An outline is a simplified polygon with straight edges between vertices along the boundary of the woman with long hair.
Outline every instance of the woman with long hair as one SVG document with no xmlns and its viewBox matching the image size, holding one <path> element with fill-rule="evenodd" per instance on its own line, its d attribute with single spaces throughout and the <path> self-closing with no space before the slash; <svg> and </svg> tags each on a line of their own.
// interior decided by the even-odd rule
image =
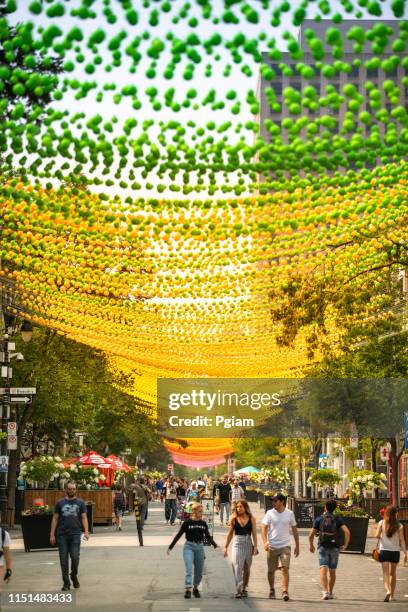
<svg viewBox="0 0 408 612">
<path fill-rule="evenodd" d="M 242 499 L 236 502 L 235 513 L 232 515 L 224 549 L 224 556 L 228 556 L 228 547 L 233 538 L 232 555 L 232 564 L 237 591 L 235 597 L 238 598 L 244 598 L 248 596 L 247 588 L 248 586 L 252 561 L 252 556 L 258 554 L 257 542 L 256 519 L 252 515 L 247 501 Z"/>
<path fill-rule="evenodd" d="M 404 540 L 403 527 L 399 522 L 397 518 L 397 509 L 392 506 L 388 506 L 385 511 L 383 519 L 379 522 L 376 534 L 377 542 L 377 548 L 379 544 L 379 560 L 382 565 L 384 586 L 386 591 L 385 602 L 394 601 L 394 596 L 396 584 L 396 574 L 397 566 L 400 560 L 400 550 L 404 550 L 404 562 L 407 563 L 407 552 L 406 545 Z"/>
<path fill-rule="evenodd" d="M 192 516 L 183 522 L 178 532 L 169 546 L 167 553 L 169 555 L 172 549 L 184 533 L 186 537 L 183 552 L 183 557 L 185 565 L 185 598 L 190 600 L 192 592 L 197 599 L 201 596 L 198 587 L 202 579 L 205 557 L 203 544 L 205 539 L 211 543 L 215 549 L 217 545 L 213 539 L 209 532 L 207 523 L 202 518 L 203 508 L 201 504 L 195 503 L 192 508 Z M 194 570 L 194 580 L 193 577 L 193 568 Z"/>
</svg>

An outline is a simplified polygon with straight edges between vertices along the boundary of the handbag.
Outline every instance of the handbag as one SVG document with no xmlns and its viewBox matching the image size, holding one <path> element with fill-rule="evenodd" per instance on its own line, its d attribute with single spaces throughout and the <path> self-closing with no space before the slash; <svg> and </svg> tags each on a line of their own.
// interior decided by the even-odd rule
<svg viewBox="0 0 408 612">
<path fill-rule="evenodd" d="M 375 561 L 379 562 L 379 552 L 378 547 L 377 547 L 373 549 L 372 553 L 372 557 Z"/>
</svg>

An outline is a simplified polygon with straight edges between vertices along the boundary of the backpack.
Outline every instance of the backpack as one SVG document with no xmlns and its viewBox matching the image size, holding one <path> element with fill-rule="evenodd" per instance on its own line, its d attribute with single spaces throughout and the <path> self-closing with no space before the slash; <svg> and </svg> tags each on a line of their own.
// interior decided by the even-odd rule
<svg viewBox="0 0 408 612">
<path fill-rule="evenodd" d="M 337 524 L 336 517 L 329 513 L 327 513 L 322 516 L 320 523 L 319 534 L 319 546 L 330 548 L 340 547 L 343 543 L 341 530 L 338 528 Z"/>
<path fill-rule="evenodd" d="M 118 508 L 122 508 L 124 505 L 124 497 L 123 492 L 120 492 L 120 491 L 116 493 L 114 500 L 114 506 Z"/>
</svg>

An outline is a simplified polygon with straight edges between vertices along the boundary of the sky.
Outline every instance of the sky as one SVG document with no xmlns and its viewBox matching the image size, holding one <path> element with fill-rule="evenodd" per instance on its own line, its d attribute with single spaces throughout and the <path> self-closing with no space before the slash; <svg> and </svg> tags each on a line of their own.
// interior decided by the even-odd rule
<svg viewBox="0 0 408 612">
<path fill-rule="evenodd" d="M 298 28 L 293 26 L 289 18 L 278 28 L 270 27 L 270 11 L 262 10 L 260 0 L 248 1 L 248 5 L 256 7 L 261 16 L 260 24 L 252 25 L 243 19 L 239 25 L 213 24 L 211 20 L 202 19 L 200 7 L 194 2 L 187 3 L 181 0 L 170 0 L 171 13 L 160 13 L 160 23 L 154 28 L 148 22 L 153 10 L 161 8 L 163 2 L 135 0 L 131 3 L 139 12 L 139 23 L 133 27 L 127 22 L 119 0 L 94 0 L 90 8 L 97 13 L 97 19 L 81 19 L 68 14 L 82 5 L 82 0 L 65 0 L 66 13 L 63 17 L 49 18 L 43 13 L 50 7 L 50 2 L 44 2 L 44 12 L 38 17 L 29 12 L 30 0 L 17 0 L 18 9 L 11 17 L 11 21 L 33 21 L 36 29 L 46 28 L 53 22 L 65 33 L 75 26 L 81 27 L 85 39 L 76 49 L 68 52 L 65 59 L 75 61 L 75 70 L 60 77 L 82 81 L 97 81 L 98 87 L 81 100 L 75 100 L 75 92 L 70 87 L 60 102 L 54 101 L 51 107 L 68 111 L 70 116 L 83 111 L 88 119 L 98 113 L 107 121 L 114 120 L 112 137 L 121 135 L 123 122 L 130 117 L 136 118 L 138 124 L 131 136 L 137 135 L 145 121 L 164 122 L 175 120 L 185 125 L 190 121 L 205 126 L 208 121 L 213 121 L 218 125 L 230 120 L 233 126 L 225 133 L 230 144 L 237 141 L 236 127 L 254 119 L 245 100 L 249 90 L 256 91 L 259 66 L 247 56 L 244 62 L 252 68 L 252 76 L 245 76 L 240 69 L 242 65 L 231 62 L 226 49 L 219 45 L 219 61 L 214 61 L 214 55 L 205 57 L 201 47 L 197 47 L 204 60 L 196 66 L 193 80 L 186 81 L 183 77 L 182 62 L 171 81 L 164 78 L 161 73 L 164 66 L 169 63 L 170 54 L 167 50 L 161 54 L 157 69 L 157 76 L 153 79 L 147 78 L 145 74 L 152 61 L 145 53 L 152 39 L 165 40 L 170 31 L 181 40 L 193 32 L 203 41 L 218 31 L 224 40 L 229 40 L 242 31 L 248 39 L 257 36 L 263 31 L 267 40 L 275 36 L 277 49 L 285 50 L 284 32 L 288 31 L 296 36 Z M 241 113 L 233 116 L 228 108 L 212 111 L 209 106 L 198 105 L 197 111 L 191 108 L 176 112 L 165 106 L 159 111 L 154 111 L 145 91 L 153 86 L 161 93 L 174 88 L 174 99 L 181 102 L 185 99 L 186 92 L 193 88 L 197 90 L 197 101 L 202 100 L 211 89 L 215 90 L 217 99 L 222 99 L 228 90 L 234 89 L 241 104 Z M 124 53 L 121 65 L 106 73 L 105 66 L 111 63 L 111 53 L 107 48 L 107 43 L 120 32 L 126 32 L 123 48 L 135 37 L 148 32 L 151 39 L 141 45 L 142 59 L 135 74 L 130 73 L 128 59 Z M 83 67 L 92 55 L 85 45 L 92 32 L 100 27 L 107 32 L 106 40 L 100 47 L 101 63 L 94 75 L 84 73 Z M 126 85 L 136 85 L 142 105 L 140 109 L 133 110 L 129 98 L 121 100 L 120 104 L 115 104 L 114 95 Z M 115 180 L 112 188 L 102 186 L 104 192 L 121 196 L 134 195 L 131 190 L 120 188 L 119 181 Z M 96 102 L 95 96 L 107 83 L 116 85 L 115 91 L 104 92 L 102 102 Z M 113 24 L 107 24 L 103 10 L 110 6 L 118 20 Z M 213 16 L 222 15 L 224 0 L 213 0 Z M 185 18 L 181 18 L 177 24 L 172 23 L 173 16 L 178 15 L 187 4 L 191 6 Z M 392 18 L 390 2 L 382 2 L 383 18 Z M 143 179 L 139 174 L 138 178 L 142 183 L 151 182 L 155 187 L 159 181 L 153 175 Z M 333 13 L 337 11 L 346 15 L 340 3 L 329 2 Z M 154 126 L 148 131 L 152 140 L 156 140 L 160 129 Z M 143 188 L 138 192 L 138 196 L 153 196 L 154 191 Z M 222 74 L 227 63 L 231 63 L 232 69 L 228 78 Z M 312 2 L 307 17 L 313 17 L 318 6 Z M 192 29 L 186 22 L 195 16 L 199 24 Z M 205 75 L 205 66 L 212 64 L 212 76 L 208 79 Z M 253 141 L 254 135 L 247 130 L 244 133 L 249 144 Z M 77 51 L 86 58 L 83 64 L 76 62 Z M 240 2 L 232 7 L 235 13 L 240 16 Z M 106 179 L 97 171 L 95 175 Z M 165 191 L 163 195 L 171 195 L 171 192 Z M 86 125 L 86 118 L 81 124 Z"/>
</svg>

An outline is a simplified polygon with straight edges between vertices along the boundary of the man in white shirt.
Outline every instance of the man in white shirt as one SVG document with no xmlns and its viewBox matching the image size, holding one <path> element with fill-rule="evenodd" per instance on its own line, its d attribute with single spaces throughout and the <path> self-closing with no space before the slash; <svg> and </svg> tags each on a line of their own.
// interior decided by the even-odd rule
<svg viewBox="0 0 408 612">
<path fill-rule="evenodd" d="M 274 508 L 266 513 L 262 521 L 261 528 L 262 537 L 264 548 L 267 552 L 268 572 L 268 579 L 270 587 L 269 599 L 276 599 L 274 583 L 275 577 L 275 573 L 278 568 L 280 563 L 282 575 L 282 597 L 285 602 L 289 600 L 288 588 L 289 580 L 289 570 L 291 554 L 290 537 L 290 533 L 292 530 L 295 542 L 294 554 L 296 558 L 299 554 L 299 536 L 293 511 L 286 508 L 286 497 L 282 494 L 277 494 L 274 499 Z"/>
</svg>

